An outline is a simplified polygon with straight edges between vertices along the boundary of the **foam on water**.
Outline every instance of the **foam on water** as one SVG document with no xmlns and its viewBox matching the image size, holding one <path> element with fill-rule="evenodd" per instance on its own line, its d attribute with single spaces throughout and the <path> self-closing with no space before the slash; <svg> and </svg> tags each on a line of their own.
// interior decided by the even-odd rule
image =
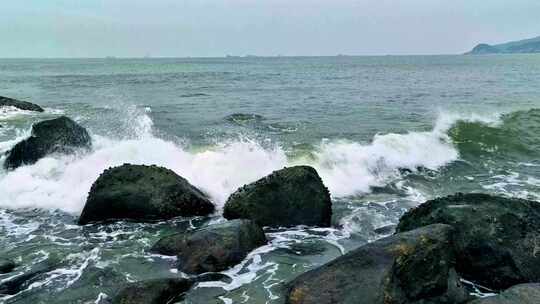
<svg viewBox="0 0 540 304">
<path fill-rule="evenodd" d="M 5 107 L 0 107 L 0 120 L 8 120 L 18 116 L 35 114 L 37 112 L 31 111 L 22 110 L 12 106 L 3 106 Z"/>
<path fill-rule="evenodd" d="M 54 155 L 43 158 L 34 165 L 21 167 L 13 171 L 0 173 L 0 208 L 30 208 L 57 209 L 76 214 L 82 210 L 89 188 L 103 170 L 126 163 L 141 164 L 154 164 L 172 169 L 206 192 L 218 206 L 222 206 L 229 195 L 242 185 L 251 182 L 287 165 L 306 164 L 315 166 L 334 198 L 370 192 L 370 187 L 384 185 L 398 177 L 398 169 L 405 168 L 412 170 L 422 167 L 435 170 L 459 158 L 459 154 L 446 133 L 459 116 L 441 115 L 432 131 L 376 135 L 369 144 L 342 140 L 323 140 L 315 152 L 315 160 L 289 159 L 278 144 L 269 148 L 249 139 L 230 141 L 196 151 L 191 151 L 175 143 L 152 135 L 152 122 L 147 111 L 130 112 L 137 117 L 130 120 L 136 133 L 135 138 L 116 140 L 97 135 L 92 135 L 94 148 L 92 153 L 66 156 Z M 28 129 L 15 140 L 0 143 L 0 150 L 4 151 L 30 133 Z"/>
</svg>

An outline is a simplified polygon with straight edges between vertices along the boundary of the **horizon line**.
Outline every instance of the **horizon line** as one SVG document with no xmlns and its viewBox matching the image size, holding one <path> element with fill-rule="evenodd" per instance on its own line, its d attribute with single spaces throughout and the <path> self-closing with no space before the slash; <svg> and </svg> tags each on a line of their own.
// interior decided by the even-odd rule
<svg viewBox="0 0 540 304">
<path fill-rule="evenodd" d="M 325 55 L 254 55 L 250 54 L 246 55 L 234 55 L 212 56 L 138 56 L 114 56 L 114 55 L 95 57 L 82 57 L 77 56 L 71 57 L 56 57 L 52 56 L 48 57 L 36 57 L 30 56 L 26 57 L 0 57 L 0 60 L 7 59 L 107 59 L 111 60 L 120 59 L 239 59 L 262 58 L 307 58 L 330 57 L 397 57 L 420 56 L 458 56 L 466 54 L 464 53 L 439 53 L 435 54 L 347 54 Z"/>
</svg>

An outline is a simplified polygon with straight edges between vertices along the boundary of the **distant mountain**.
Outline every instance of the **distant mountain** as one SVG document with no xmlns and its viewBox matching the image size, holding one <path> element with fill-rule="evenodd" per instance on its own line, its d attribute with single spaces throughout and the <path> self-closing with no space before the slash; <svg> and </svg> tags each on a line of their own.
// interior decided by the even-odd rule
<svg viewBox="0 0 540 304">
<path fill-rule="evenodd" d="M 484 44 L 480 44 L 473 48 L 470 52 L 466 53 L 467 54 L 477 55 L 484 54 L 495 54 L 502 53 L 500 54 L 521 53 L 540 53 L 540 36 L 535 38 L 517 41 L 494 45 Z"/>
</svg>

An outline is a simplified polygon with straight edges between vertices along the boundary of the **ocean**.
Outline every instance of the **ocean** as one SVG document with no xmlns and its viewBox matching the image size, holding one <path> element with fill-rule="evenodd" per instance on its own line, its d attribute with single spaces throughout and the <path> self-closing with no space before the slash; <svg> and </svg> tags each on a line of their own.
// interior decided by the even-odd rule
<svg viewBox="0 0 540 304">
<path fill-rule="evenodd" d="M 265 230 L 271 243 L 252 252 L 241 264 L 222 273 L 232 278 L 226 282 L 204 282 L 186 296 L 182 303 L 281 303 L 283 283 L 354 248 L 392 233 L 392 228 L 405 211 L 429 199 L 459 192 L 482 192 L 540 201 L 540 55 L 492 55 L 482 56 L 278 57 L 274 58 L 92 59 L 0 59 L 0 95 L 33 102 L 47 109 L 43 114 L 7 108 L 0 109 L 0 155 L 29 135 L 32 123 L 66 114 L 88 129 L 92 137 L 93 150 L 75 155 L 53 155 L 13 171 L 0 170 L 0 257 L 13 259 L 21 266 L 15 276 L 49 258 L 60 261 L 56 268 L 40 276 L 16 295 L 0 296 L 0 303 L 104 303 L 121 282 L 177 276 L 174 258 L 151 254 L 147 250 L 161 237 L 176 231 L 223 221 L 221 210 L 229 195 L 239 187 L 286 166 L 313 165 L 333 196 L 333 228 L 301 227 Z M 211 218 L 176 219 L 157 223 L 121 223 L 81 226 L 75 225 L 92 184 L 104 169 L 126 163 L 154 164 L 171 169 L 208 194 L 219 211 Z M 13 274 L 0 275 L 0 281 L 10 278 Z"/>
</svg>

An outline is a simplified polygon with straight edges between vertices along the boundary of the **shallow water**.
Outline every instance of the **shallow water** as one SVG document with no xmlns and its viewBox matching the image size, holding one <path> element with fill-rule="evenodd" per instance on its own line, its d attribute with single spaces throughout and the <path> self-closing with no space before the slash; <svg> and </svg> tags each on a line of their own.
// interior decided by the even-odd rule
<svg viewBox="0 0 540 304">
<path fill-rule="evenodd" d="M 280 303 L 280 291 L 284 282 L 351 249 L 383 236 L 377 229 L 395 224 L 404 211 L 430 198 L 457 192 L 486 192 L 540 200 L 540 55 L 504 55 L 496 56 L 355 57 L 301 58 L 13 60 L 0 60 L 0 95 L 31 101 L 46 107 L 45 114 L 5 109 L 0 110 L 0 151 L 5 151 L 29 134 L 31 123 L 64 114 L 84 125 L 92 133 L 93 151 L 69 156 L 54 155 L 11 172 L 0 170 L 0 256 L 13 258 L 21 265 L 14 274 L 0 275 L 0 281 L 21 273 L 46 259 L 57 261 L 51 269 L 15 295 L 0 298 L 5 303 L 101 303 L 123 282 L 178 275 L 173 258 L 148 254 L 148 249 L 160 236 L 221 221 L 221 208 L 229 195 L 239 187 L 284 166 L 307 164 L 316 168 L 333 196 L 333 229 L 298 228 L 266 231 L 271 243 L 253 252 L 242 264 L 225 272 L 233 281 L 203 283 L 186 296 L 185 303 Z M 75 224 L 92 183 L 104 169 L 125 163 L 156 164 L 170 168 L 210 195 L 219 210 L 211 219 L 183 219 L 151 224 L 123 223 L 80 227 Z"/>
</svg>

